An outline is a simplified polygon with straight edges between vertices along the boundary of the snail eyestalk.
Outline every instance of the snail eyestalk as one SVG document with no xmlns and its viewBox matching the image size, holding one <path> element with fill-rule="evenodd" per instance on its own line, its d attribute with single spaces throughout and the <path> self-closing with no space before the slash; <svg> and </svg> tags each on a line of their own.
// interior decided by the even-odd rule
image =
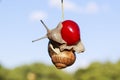
<svg viewBox="0 0 120 80">
<path fill-rule="evenodd" d="M 35 42 L 45 38 L 47 38 L 47 36 L 43 36 L 45 37 L 42 37 L 32 41 L 33 42 Z"/>
<path fill-rule="evenodd" d="M 64 20 L 64 9 L 63 0 L 61 0 L 61 4 L 62 12 L 62 20 Z"/>
<path fill-rule="evenodd" d="M 41 19 L 40 21 L 46 29 L 48 33 L 50 30 L 49 29 Z"/>
<path fill-rule="evenodd" d="M 45 38 L 48 38 L 48 36 L 46 35 L 42 37 L 32 41 L 33 42 L 35 42 Z M 43 21 L 41 19 L 40 21 L 46 29 L 48 33 L 50 31 Z"/>
</svg>

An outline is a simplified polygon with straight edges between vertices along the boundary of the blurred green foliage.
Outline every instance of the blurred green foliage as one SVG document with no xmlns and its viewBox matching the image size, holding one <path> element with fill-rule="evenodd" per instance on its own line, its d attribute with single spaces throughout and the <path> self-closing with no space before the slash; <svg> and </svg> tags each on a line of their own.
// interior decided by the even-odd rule
<svg viewBox="0 0 120 80">
<path fill-rule="evenodd" d="M 57 69 L 53 66 L 49 66 L 44 64 L 39 63 L 35 63 L 30 65 L 25 65 L 18 67 L 14 69 L 7 69 L 1 65 L 0 66 L 0 80 L 120 80 L 120 61 L 119 61 L 115 63 L 107 62 L 104 63 L 96 62 L 91 63 L 91 65 L 89 67 L 81 69 L 81 68 L 77 70 L 77 71 L 73 73 L 69 73 L 65 72 L 62 70 Z"/>
<path fill-rule="evenodd" d="M 75 72 L 74 76 L 75 80 L 120 80 L 120 61 L 116 62 L 118 63 L 113 63 L 109 62 L 103 63 L 95 62 L 91 64 L 88 68 L 84 69 L 80 69 Z"/>
</svg>

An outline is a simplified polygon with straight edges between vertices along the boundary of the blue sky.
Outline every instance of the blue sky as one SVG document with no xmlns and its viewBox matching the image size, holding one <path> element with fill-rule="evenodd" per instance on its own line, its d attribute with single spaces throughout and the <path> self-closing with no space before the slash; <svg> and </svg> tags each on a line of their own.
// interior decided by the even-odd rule
<svg viewBox="0 0 120 80">
<path fill-rule="evenodd" d="M 0 3 L 0 63 L 9 68 L 13 68 L 20 65 L 33 63 L 36 62 L 40 62 L 51 65 L 52 63 L 48 54 L 47 49 L 48 39 L 46 39 L 33 43 L 32 44 L 32 40 L 36 39 L 45 35 L 46 31 L 42 24 L 41 24 L 39 20 L 42 19 L 49 28 L 52 29 L 56 27 L 57 25 L 61 20 L 61 15 L 60 0 L 1 0 Z M 75 64 L 65 70 L 76 70 L 77 68 L 84 67 L 88 66 L 91 62 L 95 61 L 99 61 L 103 62 L 108 61 L 117 62 L 120 58 L 120 9 L 120 4 L 119 6 L 120 0 L 64 0 L 64 8 L 65 20 L 67 19 L 71 19 L 75 21 L 79 24 L 81 32 L 81 38 L 86 50 L 83 54 L 76 54 L 77 58 Z"/>
</svg>

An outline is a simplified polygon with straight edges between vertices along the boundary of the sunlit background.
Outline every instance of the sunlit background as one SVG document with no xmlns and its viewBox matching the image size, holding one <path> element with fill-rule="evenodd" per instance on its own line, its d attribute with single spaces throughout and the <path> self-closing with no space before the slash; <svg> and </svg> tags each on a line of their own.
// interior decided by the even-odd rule
<svg viewBox="0 0 120 80">
<path fill-rule="evenodd" d="M 47 47 L 49 39 L 45 39 L 34 43 L 32 43 L 32 40 L 36 39 L 45 35 L 46 31 L 42 24 L 40 23 L 40 19 L 42 19 L 49 28 L 52 29 L 56 27 L 61 20 L 61 11 L 60 0 L 0 0 L 0 64 L 8 68 L 14 68 L 21 65 L 27 64 L 31 64 L 35 62 L 38 62 L 43 63 L 49 65 L 53 65 L 48 54 Z M 77 70 L 78 68 L 82 68 L 86 67 L 92 62 L 97 61 L 104 62 L 108 61 L 115 62 L 119 60 L 120 58 L 120 0 L 64 0 L 64 8 L 65 20 L 69 19 L 73 20 L 78 23 L 79 26 L 81 31 L 81 38 L 86 50 L 83 54 L 78 54 L 76 53 L 77 58 L 75 63 L 71 66 L 69 68 L 65 69 L 65 71 L 69 71 L 71 72 Z"/>
</svg>

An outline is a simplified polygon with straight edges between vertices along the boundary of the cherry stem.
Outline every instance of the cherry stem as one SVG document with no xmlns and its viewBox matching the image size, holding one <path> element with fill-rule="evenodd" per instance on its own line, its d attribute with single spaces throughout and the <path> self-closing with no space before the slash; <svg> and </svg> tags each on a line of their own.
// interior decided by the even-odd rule
<svg viewBox="0 0 120 80">
<path fill-rule="evenodd" d="M 61 4 L 62 12 L 62 20 L 64 20 L 64 9 L 63 0 L 61 0 Z"/>
</svg>

